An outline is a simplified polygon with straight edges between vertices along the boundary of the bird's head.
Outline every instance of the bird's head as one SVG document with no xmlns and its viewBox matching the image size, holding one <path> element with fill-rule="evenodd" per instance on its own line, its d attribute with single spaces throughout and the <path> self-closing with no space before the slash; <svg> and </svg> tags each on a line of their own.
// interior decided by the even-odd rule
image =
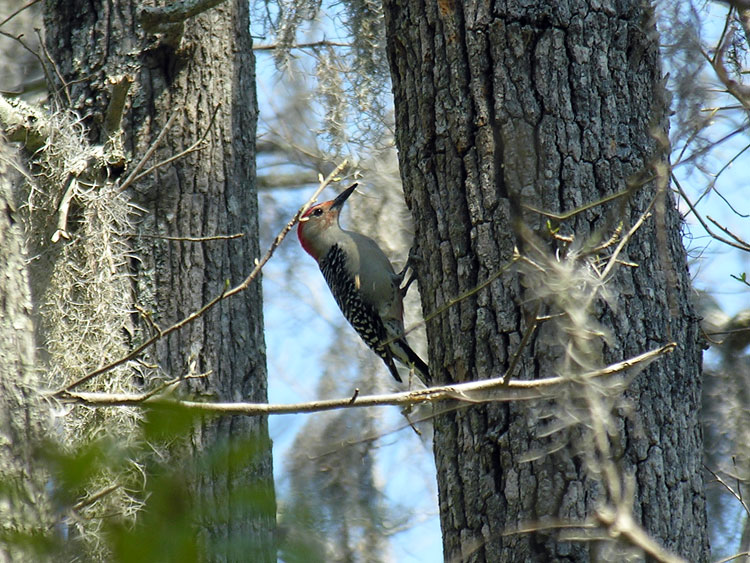
<svg viewBox="0 0 750 563">
<path fill-rule="evenodd" d="M 355 183 L 339 194 L 335 199 L 321 203 L 312 207 L 300 218 L 297 232 L 301 245 L 305 251 L 318 261 L 336 241 L 335 234 L 340 231 L 339 216 L 344 203 L 359 184 Z"/>
</svg>

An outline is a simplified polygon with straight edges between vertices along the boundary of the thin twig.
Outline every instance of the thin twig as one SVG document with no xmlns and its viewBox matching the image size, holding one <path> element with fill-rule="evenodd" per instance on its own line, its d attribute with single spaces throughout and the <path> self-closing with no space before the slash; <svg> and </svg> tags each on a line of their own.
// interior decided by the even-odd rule
<svg viewBox="0 0 750 563">
<path fill-rule="evenodd" d="M 592 208 L 609 202 L 627 195 L 631 192 L 631 188 L 628 188 L 583 205 L 565 213 L 556 213 L 542 210 L 527 204 L 522 204 L 522 207 L 528 210 L 541 215 L 547 217 L 560 221 L 566 220 L 582 212 Z"/>
<path fill-rule="evenodd" d="M 164 382 L 155 388 L 147 392 L 142 394 L 145 401 L 161 393 L 168 388 L 172 388 L 178 384 L 189 379 L 198 379 L 207 377 L 214 373 L 211 371 L 198 374 L 185 375 Z"/>
<path fill-rule="evenodd" d="M 202 136 L 186 149 L 163 160 L 151 166 L 136 176 L 132 181 L 136 182 L 151 173 L 155 170 L 200 149 L 202 145 L 212 128 L 220 106 L 220 104 L 215 108 L 208 125 Z"/>
<path fill-rule="evenodd" d="M 183 242 L 203 242 L 219 240 L 230 240 L 244 237 L 246 233 L 237 233 L 230 235 L 218 235 L 202 237 L 178 236 L 148 235 L 148 234 L 131 233 L 124 236 L 130 236 L 142 238 L 165 240 Z"/>
<path fill-rule="evenodd" d="M 609 239 L 593 248 L 590 252 L 587 252 L 587 254 L 598 254 L 607 249 L 618 241 L 623 229 L 623 224 L 624 223 L 620 222 L 613 232 Z"/>
<path fill-rule="evenodd" d="M 672 178 L 680 194 L 683 198 L 692 212 L 709 235 L 713 238 L 719 241 L 744 251 L 750 251 L 750 248 L 745 244 L 739 244 L 714 233 L 699 213 L 681 186 L 674 174 L 672 172 Z"/>
<path fill-rule="evenodd" d="M 359 395 L 360 391 L 360 389 L 359 388 L 355 388 L 355 389 L 352 396 L 349 401 L 350 404 L 353 404 L 356 400 Z"/>
<path fill-rule="evenodd" d="M 52 58 L 48 51 L 43 37 L 42 37 L 40 29 L 36 28 L 35 30 L 42 52 L 50 63 L 57 77 L 61 84 L 61 88 L 65 95 L 69 107 L 72 107 L 72 100 L 69 88 L 69 83 L 66 82 L 59 68 L 56 63 Z"/>
<path fill-rule="evenodd" d="M 603 508 L 598 510 L 595 514 L 598 521 L 607 528 L 612 537 L 616 537 L 623 536 L 631 544 L 641 548 L 651 557 L 657 561 L 664 563 L 687 563 L 686 560 L 666 550 L 650 537 L 648 533 L 639 525 L 634 521 L 631 511 L 615 510 Z"/>
<path fill-rule="evenodd" d="M 705 217 L 714 224 L 718 228 L 726 234 L 731 237 L 740 244 L 743 245 L 746 251 L 750 251 L 750 243 L 748 243 L 733 233 L 727 228 L 719 223 L 714 219 L 710 216 Z"/>
<path fill-rule="evenodd" d="M 526 329 L 516 352 L 513 357 L 506 373 L 503 379 L 503 384 L 508 385 L 519 362 L 523 351 L 527 345 L 539 322 L 539 318 L 538 315 L 541 309 L 542 302 L 538 301 L 534 311 L 529 325 Z"/>
<path fill-rule="evenodd" d="M 157 137 L 129 175 L 121 185 L 119 191 L 121 192 L 128 188 L 137 176 L 141 169 L 150 158 L 156 150 L 169 129 L 177 115 L 177 112 L 173 112 L 168 119 L 166 123 L 157 136 Z"/>
<path fill-rule="evenodd" d="M 43 58 L 39 54 L 39 53 L 27 45 L 22 39 L 22 35 L 16 36 L 7 32 L 0 30 L 0 35 L 5 36 L 16 41 L 33 56 L 38 60 L 46 79 L 48 84 L 53 84 L 52 76 L 50 75 L 46 64 Z"/>
<path fill-rule="evenodd" d="M 750 556 L 750 551 L 746 551 L 744 552 L 740 552 L 717 561 L 714 563 L 727 563 L 734 560 L 739 558 L 742 557 Z"/>
<path fill-rule="evenodd" d="M 512 259 L 501 267 L 484 281 L 460 295 L 454 298 L 424 317 L 424 319 L 410 326 L 404 331 L 404 335 L 407 335 L 462 301 L 474 295 L 483 289 L 488 286 L 505 273 L 520 259 L 520 255 L 515 255 Z M 387 342 L 390 342 L 401 337 L 403 335 L 398 335 Z"/>
<path fill-rule="evenodd" d="M 533 523 L 527 523 L 519 527 L 503 531 L 501 535 L 505 537 L 521 534 L 525 534 L 551 530 L 581 529 L 585 530 L 596 531 L 600 529 L 599 525 L 592 521 L 576 522 L 572 522 L 564 520 L 560 520 L 552 518 L 543 522 Z M 603 539 L 598 537 L 595 539 Z"/>
<path fill-rule="evenodd" d="M 714 186 L 713 189 L 729 206 L 732 210 L 743 218 L 747 218 L 747 214 L 737 213 L 729 202 L 715 187 L 715 185 L 719 177 L 727 170 L 750 148 L 750 144 L 746 144 L 742 149 L 737 152 L 714 174 L 711 184 Z"/>
<path fill-rule="evenodd" d="M 298 49 L 324 47 L 352 47 L 352 43 L 347 43 L 323 40 L 312 42 L 295 44 L 288 47 L 290 49 Z M 255 51 L 269 51 L 277 49 L 281 47 L 279 44 L 267 44 L 263 45 L 254 45 L 252 49 Z"/>
<path fill-rule="evenodd" d="M 743 499 L 741 494 L 741 490 L 738 486 L 738 491 L 736 491 L 720 476 L 714 471 L 704 464 L 704 468 L 711 473 L 718 483 L 722 485 L 740 504 L 746 513 L 748 518 L 750 518 L 750 507 Z"/>
<path fill-rule="evenodd" d="M 697 138 L 699 132 L 694 133 L 686 142 L 677 161 L 671 164 L 672 171 L 678 167 L 695 161 L 723 143 L 730 140 L 735 136 L 745 132 L 750 126 L 748 123 L 744 123 L 744 124 L 708 145 L 702 148 L 697 150 L 685 159 L 681 158 L 686 151 L 688 144 Z"/>
<path fill-rule="evenodd" d="M 143 320 L 148 324 L 151 329 L 153 334 L 161 334 L 162 332 L 161 328 L 158 325 L 153 319 L 153 315 L 138 304 L 134 304 L 134 308 L 140 315 Z"/>
<path fill-rule="evenodd" d="M 617 246 L 608 261 L 608 262 L 600 276 L 601 280 L 605 280 L 617 262 L 617 257 L 635 233 L 642 225 L 651 214 L 651 210 L 657 200 L 654 198 L 638 219 L 624 237 L 621 238 Z"/>
<path fill-rule="evenodd" d="M 725 67 L 724 58 L 725 53 L 731 45 L 734 33 L 730 30 L 720 43 L 718 48 L 713 58 L 708 59 L 709 63 L 712 67 L 716 75 L 725 87 L 728 93 L 744 106 L 744 110 L 750 110 L 750 86 L 737 81 L 730 77 L 729 73 Z"/>
<path fill-rule="evenodd" d="M 122 486 L 121 484 L 114 484 L 106 487 L 95 493 L 89 497 L 82 500 L 75 504 L 72 508 L 73 512 L 77 512 L 116 490 Z"/>
<path fill-rule="evenodd" d="M 51 242 L 55 243 L 61 238 L 70 240 L 70 235 L 67 231 L 67 222 L 70 205 L 78 184 L 74 174 L 70 173 L 63 189 L 63 195 L 58 206 L 58 217 L 57 228 L 51 238 Z"/>
<path fill-rule="evenodd" d="M 54 393 L 59 396 L 97 376 L 112 370 L 116 367 L 136 358 L 144 351 L 161 339 L 191 323 L 220 302 L 246 289 L 259 275 L 263 267 L 270 259 L 288 233 L 317 198 L 324 188 L 328 186 L 347 165 L 347 160 L 344 160 L 323 180 L 310 198 L 280 232 L 274 240 L 266 253 L 260 261 L 256 261 L 256 265 L 244 281 L 236 287 L 224 291 L 202 307 L 176 323 L 150 338 L 128 354 L 88 373 Z"/>
<path fill-rule="evenodd" d="M 28 8 L 32 6 L 42 0 L 31 0 L 31 1 L 14 11 L 1 22 L 0 23 L 0 28 L 17 15 Z"/>
</svg>

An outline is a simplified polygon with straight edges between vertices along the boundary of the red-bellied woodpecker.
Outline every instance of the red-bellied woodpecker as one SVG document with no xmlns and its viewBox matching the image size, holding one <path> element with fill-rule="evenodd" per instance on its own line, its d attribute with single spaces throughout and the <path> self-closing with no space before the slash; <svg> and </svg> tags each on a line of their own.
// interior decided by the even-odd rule
<svg viewBox="0 0 750 563">
<path fill-rule="evenodd" d="M 402 276 L 395 273 L 389 260 L 374 240 L 357 232 L 343 230 L 339 223 L 339 215 L 344 203 L 353 192 L 357 184 L 353 184 L 333 200 L 313 206 L 303 215 L 298 226 L 298 237 L 303 248 L 317 261 L 323 275 L 338 305 L 345 317 L 368 346 L 381 357 L 396 380 L 402 381 L 394 362 L 394 358 L 415 370 L 424 382 L 429 382 L 428 367 L 410 347 L 404 335 L 402 291 L 400 287 Z"/>
</svg>

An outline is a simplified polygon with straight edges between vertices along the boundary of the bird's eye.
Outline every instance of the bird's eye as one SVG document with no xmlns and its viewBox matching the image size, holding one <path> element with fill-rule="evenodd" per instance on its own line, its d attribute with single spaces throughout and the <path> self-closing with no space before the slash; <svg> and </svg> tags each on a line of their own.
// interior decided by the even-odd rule
<svg viewBox="0 0 750 563">
<path fill-rule="evenodd" d="M 314 210 L 313 213 L 314 216 L 319 216 L 323 214 L 323 210 L 319 208 Z"/>
</svg>

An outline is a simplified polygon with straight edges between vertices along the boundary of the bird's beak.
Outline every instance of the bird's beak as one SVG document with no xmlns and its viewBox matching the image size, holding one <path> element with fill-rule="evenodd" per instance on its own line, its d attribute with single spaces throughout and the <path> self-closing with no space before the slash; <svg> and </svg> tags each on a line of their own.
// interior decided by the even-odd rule
<svg viewBox="0 0 750 563">
<path fill-rule="evenodd" d="M 340 209 L 348 198 L 354 191 L 358 184 L 359 183 L 354 183 L 341 193 L 334 199 L 330 209 Z"/>
</svg>

